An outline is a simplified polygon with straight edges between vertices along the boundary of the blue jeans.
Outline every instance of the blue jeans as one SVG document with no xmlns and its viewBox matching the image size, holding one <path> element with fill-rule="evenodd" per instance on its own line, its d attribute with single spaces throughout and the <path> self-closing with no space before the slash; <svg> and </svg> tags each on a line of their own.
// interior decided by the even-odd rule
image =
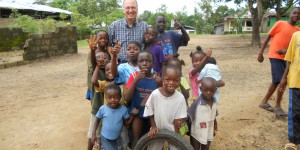
<svg viewBox="0 0 300 150">
<path fill-rule="evenodd" d="M 107 139 L 101 135 L 101 143 L 104 149 L 105 150 L 121 150 L 122 148 L 122 142 L 120 136 L 116 139 L 115 140 L 111 140 Z"/>
</svg>

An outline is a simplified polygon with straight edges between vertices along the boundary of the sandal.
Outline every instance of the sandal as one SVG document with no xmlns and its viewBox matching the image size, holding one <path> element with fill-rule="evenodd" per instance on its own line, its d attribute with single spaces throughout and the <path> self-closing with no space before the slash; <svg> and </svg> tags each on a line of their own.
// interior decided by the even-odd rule
<svg viewBox="0 0 300 150">
<path fill-rule="evenodd" d="M 283 108 L 274 108 L 274 110 L 276 118 L 282 118 L 287 117 L 287 114 L 281 109 Z"/>
<path fill-rule="evenodd" d="M 289 143 L 285 145 L 285 150 L 297 150 L 297 149 L 296 145 L 292 143 Z"/>
<path fill-rule="evenodd" d="M 259 107 L 268 111 L 273 112 L 274 110 L 272 106 L 268 103 L 264 103 L 264 104 L 259 105 Z"/>
</svg>

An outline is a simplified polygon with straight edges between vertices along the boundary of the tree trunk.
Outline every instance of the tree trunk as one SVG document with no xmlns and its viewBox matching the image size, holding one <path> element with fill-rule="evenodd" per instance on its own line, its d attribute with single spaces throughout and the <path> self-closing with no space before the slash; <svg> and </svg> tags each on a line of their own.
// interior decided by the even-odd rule
<svg viewBox="0 0 300 150">
<path fill-rule="evenodd" d="M 251 12 L 252 18 L 252 39 L 251 43 L 252 47 L 261 47 L 260 34 L 260 29 L 261 23 L 263 19 L 263 15 L 262 0 L 257 0 L 257 5 L 255 9 L 253 6 L 254 4 L 254 0 L 248 0 L 248 4 L 250 12 Z"/>
<path fill-rule="evenodd" d="M 280 13 L 281 5 L 281 0 L 276 0 L 276 17 L 277 21 L 281 19 L 281 11 Z"/>
<path fill-rule="evenodd" d="M 259 22 L 258 15 L 252 15 L 252 20 L 253 24 L 252 29 L 252 42 L 251 40 L 252 47 L 254 47 L 258 46 L 259 48 L 261 47 L 260 34 L 260 28 L 261 22 Z"/>
</svg>

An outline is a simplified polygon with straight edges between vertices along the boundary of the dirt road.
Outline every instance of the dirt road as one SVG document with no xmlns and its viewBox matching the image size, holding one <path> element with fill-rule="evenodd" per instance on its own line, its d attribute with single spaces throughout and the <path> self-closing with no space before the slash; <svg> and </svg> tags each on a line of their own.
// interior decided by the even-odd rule
<svg viewBox="0 0 300 150">
<path fill-rule="evenodd" d="M 86 90 L 86 76 L 87 72 L 86 61 L 86 56 L 89 50 L 87 48 L 80 48 L 78 55 L 67 55 L 35 62 L 32 64 L 6 69 L 0 70 L 0 136 L 0 149 L 5 150 L 16 150 L 21 149 L 25 150 L 40 149 L 44 150 L 77 149 L 79 150 L 86 149 L 87 143 L 86 133 L 88 129 L 90 109 L 90 103 L 84 99 Z M 211 149 L 215 150 L 226 149 L 252 149 L 281 150 L 287 141 L 287 120 L 275 120 L 274 114 L 263 110 L 257 106 L 264 95 L 271 80 L 269 60 L 265 58 L 265 62 L 261 64 L 256 61 L 258 49 L 252 49 L 249 44 L 250 36 L 198 36 L 192 38 L 188 46 L 180 49 L 181 57 L 186 63 L 183 73 L 187 78 L 187 72 L 192 67 L 189 55 L 197 45 L 201 45 L 205 49 L 211 46 L 213 49 L 213 55 L 216 59 L 223 76 L 226 86 L 220 89 L 219 123 L 219 134 L 213 142 Z M 287 91 L 284 96 L 283 105 L 284 110 L 287 110 Z M 269 103 L 274 104 L 274 100 Z"/>
</svg>

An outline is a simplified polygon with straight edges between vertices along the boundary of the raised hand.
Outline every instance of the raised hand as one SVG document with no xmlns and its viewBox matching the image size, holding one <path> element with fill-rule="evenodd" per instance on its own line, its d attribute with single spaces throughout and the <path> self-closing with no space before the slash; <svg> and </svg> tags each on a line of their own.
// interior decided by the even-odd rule
<svg viewBox="0 0 300 150">
<path fill-rule="evenodd" d="M 174 29 L 177 29 L 175 30 L 180 29 L 182 28 L 182 25 L 178 22 L 177 21 L 175 15 L 174 18 Z"/>
<path fill-rule="evenodd" d="M 210 49 L 206 52 L 206 55 L 207 57 L 211 57 L 212 53 L 212 48 L 208 48 Z"/>
<path fill-rule="evenodd" d="M 97 43 L 99 39 L 96 35 L 91 35 L 89 40 L 88 38 L 87 41 L 89 44 L 90 49 L 91 51 L 95 51 L 97 48 Z"/>
<path fill-rule="evenodd" d="M 104 53 L 102 52 L 99 53 L 98 52 L 96 56 L 97 60 L 97 64 L 100 68 L 101 67 L 104 65 Z"/>
</svg>

